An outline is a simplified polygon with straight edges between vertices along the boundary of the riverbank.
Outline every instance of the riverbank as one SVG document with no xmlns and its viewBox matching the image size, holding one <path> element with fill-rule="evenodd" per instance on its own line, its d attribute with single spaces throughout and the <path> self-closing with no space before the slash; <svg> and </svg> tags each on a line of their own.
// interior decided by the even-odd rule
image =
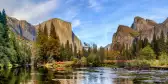
<svg viewBox="0 0 168 84">
<path fill-rule="evenodd" d="M 96 66 L 92 65 L 88 63 L 84 64 L 72 61 L 68 61 L 58 62 L 48 63 L 41 65 L 40 66 L 40 67 L 44 67 L 49 69 L 60 70 L 60 71 L 62 70 L 66 70 L 68 68 L 83 67 L 103 67 L 118 68 L 132 69 L 136 70 L 134 69 L 142 69 L 140 70 L 147 69 L 157 69 L 168 68 L 168 64 L 158 60 L 112 60 L 110 61 L 105 61 L 102 63 L 100 63 Z"/>
</svg>

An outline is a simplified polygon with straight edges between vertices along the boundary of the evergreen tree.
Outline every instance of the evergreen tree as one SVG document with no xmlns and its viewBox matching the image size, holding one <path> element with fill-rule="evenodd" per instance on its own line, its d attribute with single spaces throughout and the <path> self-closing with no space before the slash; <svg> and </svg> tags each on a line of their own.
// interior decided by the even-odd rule
<svg viewBox="0 0 168 84">
<path fill-rule="evenodd" d="M 2 16 L 1 20 L 2 18 L 1 24 L 2 22 L 4 30 L 3 37 L 6 43 L 6 46 L 9 47 L 9 38 L 8 33 L 9 29 L 7 25 L 7 17 L 4 9 L 3 9 L 2 13 L 1 17 Z"/>
<path fill-rule="evenodd" d="M 44 36 L 45 34 L 48 38 L 48 32 L 46 24 L 44 26 Z M 53 28 L 52 26 L 51 28 Z"/>
<path fill-rule="evenodd" d="M 47 62 L 48 58 L 47 53 L 47 49 L 46 51 L 47 47 L 46 49 L 47 43 L 48 39 L 47 41 L 48 38 L 45 34 L 44 36 L 44 31 L 43 33 L 42 28 L 40 24 L 39 23 L 38 33 L 37 34 L 36 43 L 37 45 L 39 58 L 36 59 L 39 59 L 40 62 L 45 63 Z M 46 28 L 45 29 L 46 31 Z"/>
<path fill-rule="evenodd" d="M 70 53 L 70 47 L 69 40 L 67 40 L 65 47 L 67 55 L 66 60 L 69 60 L 71 58 Z"/>
<path fill-rule="evenodd" d="M 147 38 L 144 38 L 143 43 L 143 47 L 142 48 L 146 47 L 149 43 Z"/>
<path fill-rule="evenodd" d="M 62 61 L 67 60 L 65 58 L 67 57 L 67 53 L 66 53 L 63 43 L 60 48 L 60 60 Z"/>
<path fill-rule="evenodd" d="M 158 43 L 159 53 L 162 52 L 166 52 L 166 48 L 165 37 L 163 31 L 161 31 L 161 34 L 159 40 L 158 38 Z"/>
<path fill-rule="evenodd" d="M 46 44 L 48 51 L 47 49 L 49 56 L 54 58 L 54 60 L 59 60 L 60 59 L 59 54 L 60 56 L 60 42 L 59 38 L 56 33 L 55 28 L 52 22 L 51 24 L 50 37 L 48 40 L 47 45 Z M 46 31 L 47 31 L 47 30 L 46 29 Z M 46 34 L 47 34 L 47 33 L 46 32 Z"/>
<path fill-rule="evenodd" d="M 157 56 L 159 55 L 158 42 L 157 38 L 156 40 L 156 35 L 154 31 L 153 37 L 153 41 L 152 39 L 151 45 L 156 55 Z M 155 57 L 157 58 L 159 57 Z"/>
<path fill-rule="evenodd" d="M 105 58 L 105 51 L 103 47 L 100 47 L 99 53 L 100 57 L 100 61 L 102 64 Z"/>
<path fill-rule="evenodd" d="M 7 18 L 6 20 L 7 16 L 6 18 L 6 13 L 4 9 L 2 11 L 2 24 L 6 26 L 7 26 Z"/>
<path fill-rule="evenodd" d="M 2 14 L 0 10 L 0 23 L 2 23 Z"/>
<path fill-rule="evenodd" d="M 77 56 L 77 47 L 75 43 L 74 46 L 74 56 Z"/>
</svg>

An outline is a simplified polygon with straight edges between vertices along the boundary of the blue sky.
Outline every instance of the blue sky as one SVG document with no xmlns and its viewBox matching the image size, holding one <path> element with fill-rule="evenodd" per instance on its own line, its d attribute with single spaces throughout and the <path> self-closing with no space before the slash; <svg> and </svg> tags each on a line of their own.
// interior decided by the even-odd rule
<svg viewBox="0 0 168 84">
<path fill-rule="evenodd" d="M 167 18 L 168 14 L 168 0 L 115 0 L 21 0 L 18 4 L 18 0 L 3 0 L 0 4 L 0 9 L 5 8 L 8 14 L 9 15 L 17 18 L 18 19 L 24 19 L 28 21 L 33 24 L 37 24 L 43 21 L 45 21 L 52 18 L 59 18 L 72 23 L 72 27 L 74 32 L 82 41 L 83 42 L 91 43 L 95 43 L 99 46 L 104 46 L 112 42 L 112 36 L 116 31 L 119 24 L 130 26 L 132 23 L 135 16 L 138 16 L 154 20 L 159 23 L 164 21 Z"/>
</svg>

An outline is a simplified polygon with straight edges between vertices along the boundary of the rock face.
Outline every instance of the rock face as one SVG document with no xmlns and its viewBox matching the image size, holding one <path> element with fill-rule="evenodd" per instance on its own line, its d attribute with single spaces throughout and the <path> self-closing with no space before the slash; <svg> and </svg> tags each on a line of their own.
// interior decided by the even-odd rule
<svg viewBox="0 0 168 84">
<path fill-rule="evenodd" d="M 165 36 L 167 36 L 168 30 L 168 18 L 162 23 L 159 24 L 152 20 L 146 19 L 146 20 L 143 18 L 137 16 L 137 17 L 134 18 L 134 21 L 130 29 L 129 27 L 120 25 L 118 28 L 117 32 L 113 35 L 112 43 L 112 47 L 114 50 L 115 46 L 114 45 L 118 44 L 122 45 L 120 44 L 128 45 L 129 48 L 132 44 L 134 39 L 137 38 L 144 40 L 142 39 L 147 38 L 150 43 L 153 39 L 154 32 L 158 38 L 159 37 L 161 33 L 162 30 Z M 135 35 L 132 35 L 136 33 L 138 33 L 138 35 L 134 36 Z"/>
<path fill-rule="evenodd" d="M 133 27 L 133 29 L 139 32 L 140 34 L 141 39 L 147 38 L 151 43 L 153 37 L 154 31 L 154 26 L 158 24 L 157 23 L 151 20 L 147 19 L 146 20 L 143 18 L 137 16 L 137 17 L 134 18 Z"/>
<path fill-rule="evenodd" d="M 78 37 L 72 32 L 72 40 L 74 47 L 76 44 L 77 48 L 77 51 L 81 51 L 82 49 L 82 44 Z"/>
<path fill-rule="evenodd" d="M 75 44 L 77 47 L 78 52 L 80 50 L 82 50 L 82 44 L 80 40 L 78 38 L 72 31 L 71 23 L 69 22 L 67 22 L 57 18 L 55 18 L 44 22 L 40 24 L 43 31 L 45 25 L 46 25 L 48 32 L 48 34 L 50 34 L 51 24 L 52 22 L 54 24 L 55 30 L 59 38 L 61 43 L 65 45 L 67 42 L 68 40 L 69 42 L 69 44 L 73 46 L 73 49 Z M 38 24 L 36 27 L 37 31 L 39 27 L 39 26 Z"/>
<path fill-rule="evenodd" d="M 24 20 L 17 20 L 16 18 L 8 17 L 7 16 L 7 20 L 8 24 L 7 22 L 8 25 L 12 30 L 13 31 L 25 39 L 33 41 L 36 39 L 36 32 L 35 27 L 26 21 Z"/>
<path fill-rule="evenodd" d="M 117 32 L 113 35 L 112 46 L 113 49 L 115 49 L 120 46 L 118 46 L 118 45 L 122 46 L 121 45 L 123 46 L 124 44 L 126 47 L 126 44 L 129 48 L 130 47 L 133 41 L 134 37 L 130 35 L 132 34 L 131 33 L 135 32 L 133 29 L 127 26 L 121 25 L 119 25 Z"/>
</svg>

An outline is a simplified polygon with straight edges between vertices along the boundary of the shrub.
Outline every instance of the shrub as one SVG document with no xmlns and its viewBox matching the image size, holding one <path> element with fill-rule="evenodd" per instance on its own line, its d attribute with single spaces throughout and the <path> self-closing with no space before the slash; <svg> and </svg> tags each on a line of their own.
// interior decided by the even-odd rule
<svg viewBox="0 0 168 84">
<path fill-rule="evenodd" d="M 150 62 L 147 60 L 136 60 L 133 62 L 129 62 L 125 63 L 125 66 L 128 67 L 136 67 L 141 68 L 150 67 Z"/>
<path fill-rule="evenodd" d="M 155 54 L 152 48 L 148 45 L 146 47 L 140 50 L 140 55 L 139 59 L 142 60 L 146 59 L 144 60 L 150 60 L 155 59 Z"/>
<path fill-rule="evenodd" d="M 98 55 L 94 54 L 96 53 L 92 53 L 88 55 L 90 56 L 87 57 L 87 63 L 90 65 L 94 66 L 98 66 L 100 62 Z"/>
<path fill-rule="evenodd" d="M 168 57 L 167 53 L 163 52 L 161 52 L 161 55 L 159 57 L 159 62 L 161 66 L 166 65 L 168 65 L 168 61 L 167 63 L 168 59 Z"/>
<path fill-rule="evenodd" d="M 87 61 L 86 57 L 83 56 L 81 59 L 81 65 L 87 65 Z"/>
</svg>

